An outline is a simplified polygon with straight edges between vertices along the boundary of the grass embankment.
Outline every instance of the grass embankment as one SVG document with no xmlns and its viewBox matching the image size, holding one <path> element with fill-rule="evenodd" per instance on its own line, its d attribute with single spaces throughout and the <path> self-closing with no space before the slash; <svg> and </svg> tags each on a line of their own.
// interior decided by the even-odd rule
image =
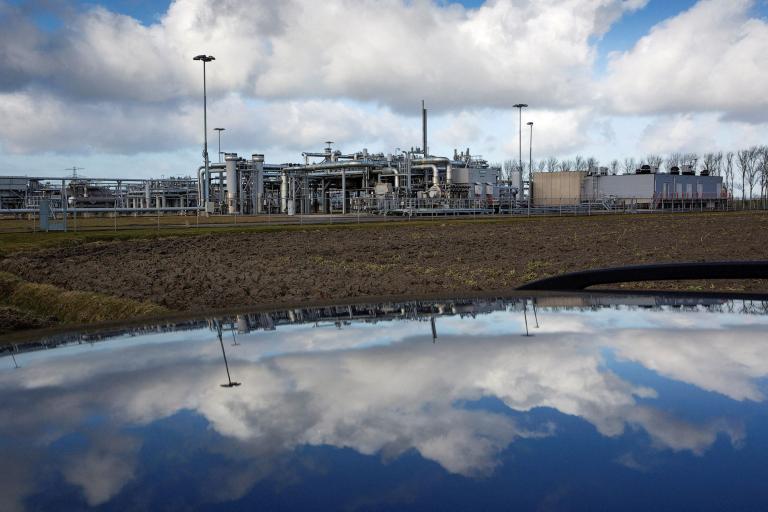
<svg viewBox="0 0 768 512">
<path fill-rule="evenodd" d="M 123 214 L 113 217 L 111 213 L 94 215 L 94 214 L 79 215 L 76 220 L 70 215 L 68 223 L 69 230 L 73 231 L 78 230 L 113 230 L 116 225 L 118 229 L 155 228 L 159 223 L 162 227 L 179 228 L 196 228 L 201 226 L 206 227 L 210 225 L 255 224 L 266 224 L 281 217 L 277 215 L 224 215 L 220 214 L 207 216 L 163 214 L 159 216 L 155 215 L 144 215 L 136 216 Z M 30 217 L 22 219 L 6 217 L 0 219 L 0 232 L 26 232 L 35 229 L 39 222 L 39 217 L 35 214 Z"/>
<path fill-rule="evenodd" d="M 10 273 L 0 271 L 0 333 L 17 329 L 43 327 L 54 324 L 77 324 L 130 319 L 167 314 L 168 309 L 149 302 L 142 302 L 86 291 L 69 291 L 47 284 L 30 283 Z"/>
<path fill-rule="evenodd" d="M 52 232 L 0 233 L 0 258 L 17 252 L 31 250 L 56 248 L 103 241 L 122 241 L 136 239 L 150 239 L 175 236 L 193 236 L 215 232 L 225 233 L 230 232 L 245 232 L 251 230 L 266 230 L 287 227 L 285 226 L 262 226 L 254 228 L 247 228 L 243 227 L 233 228 L 220 227 L 164 229 L 159 231 L 155 229 L 130 229 L 122 231 Z"/>
</svg>

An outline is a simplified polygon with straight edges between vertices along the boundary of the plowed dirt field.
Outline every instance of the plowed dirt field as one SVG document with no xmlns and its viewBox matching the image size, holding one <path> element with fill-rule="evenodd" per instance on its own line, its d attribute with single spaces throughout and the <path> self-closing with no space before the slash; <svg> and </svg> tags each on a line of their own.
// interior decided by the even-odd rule
<svg viewBox="0 0 768 512">
<path fill-rule="evenodd" d="M 304 230 L 221 234 L 81 244 L 77 246 L 12 254 L 0 261 L 0 269 L 32 282 L 51 284 L 67 290 L 89 291 L 158 304 L 174 311 L 340 300 L 355 298 L 424 296 L 468 292 L 505 292 L 531 280 L 574 270 L 656 262 L 768 259 L 768 214 L 742 214 L 656 215 L 519 219 L 497 222 L 437 222 L 426 225 L 384 225 L 326 229 L 308 227 Z M 710 282 L 648 283 L 637 286 L 660 289 L 752 291 L 768 292 L 765 281 L 714 281 Z"/>
</svg>

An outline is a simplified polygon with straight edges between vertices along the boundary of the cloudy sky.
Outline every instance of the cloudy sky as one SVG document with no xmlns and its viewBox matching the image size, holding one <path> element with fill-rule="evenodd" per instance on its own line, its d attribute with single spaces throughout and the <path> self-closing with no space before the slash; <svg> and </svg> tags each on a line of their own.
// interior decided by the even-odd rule
<svg viewBox="0 0 768 512">
<path fill-rule="evenodd" d="M 217 58 L 208 68 L 210 152 L 214 161 L 217 151 L 214 127 L 225 127 L 221 149 L 246 154 L 263 152 L 268 162 L 300 161 L 300 151 L 320 149 L 324 140 L 334 140 L 341 150 L 387 151 L 420 145 L 420 100 L 425 99 L 430 110 L 430 149 L 433 154 L 453 154 L 453 148 L 468 148 L 496 162 L 517 156 L 517 116 L 512 104 L 529 103 L 522 122 L 534 121 L 534 157 L 594 156 L 603 161 L 654 152 L 726 150 L 767 141 L 768 129 L 768 2 L 761 0 L 431 0 L 185 0 L 172 1 L 109 0 L 98 3 L 60 0 L 0 0 L 0 174 L 59 175 L 75 164 L 92 176 L 150 176 L 190 174 L 200 164 L 202 143 L 202 66 L 191 57 L 204 52 Z"/>
</svg>

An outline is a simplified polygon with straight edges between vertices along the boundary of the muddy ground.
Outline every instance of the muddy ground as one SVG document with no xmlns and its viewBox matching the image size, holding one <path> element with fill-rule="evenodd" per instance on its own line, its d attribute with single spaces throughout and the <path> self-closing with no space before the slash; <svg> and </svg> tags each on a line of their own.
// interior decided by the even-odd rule
<svg viewBox="0 0 768 512">
<path fill-rule="evenodd" d="M 93 291 L 138 300 L 147 300 L 177 311 L 384 296 L 419 296 L 468 292 L 505 292 L 531 280 L 570 271 L 621 265 L 658 262 L 768 259 L 768 214 L 635 215 L 598 217 L 517 219 L 503 222 L 442 222 L 413 226 L 369 226 L 260 233 L 218 234 L 89 244 L 65 248 L 14 254 L 0 261 L 0 269 L 34 282 L 47 283 L 71 290 Z M 766 281 L 709 282 L 645 284 L 647 288 L 768 292 Z"/>
</svg>

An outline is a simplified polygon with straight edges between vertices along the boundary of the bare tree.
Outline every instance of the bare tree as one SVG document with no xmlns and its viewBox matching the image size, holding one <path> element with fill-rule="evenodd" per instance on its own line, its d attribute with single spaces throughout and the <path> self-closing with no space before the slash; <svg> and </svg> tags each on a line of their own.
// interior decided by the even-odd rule
<svg viewBox="0 0 768 512">
<path fill-rule="evenodd" d="M 746 176 L 748 172 L 749 162 L 749 150 L 739 150 L 736 155 L 737 158 L 737 162 L 741 179 L 742 201 L 745 201 L 746 188 L 744 185 L 746 181 Z"/>
<path fill-rule="evenodd" d="M 573 161 L 569 160 L 562 160 L 559 165 L 559 170 L 565 172 L 573 170 L 574 166 L 574 165 Z"/>
<path fill-rule="evenodd" d="M 746 201 L 746 193 L 748 187 L 749 189 L 749 197 L 752 198 L 753 189 L 757 178 L 756 166 L 757 148 L 753 147 L 748 149 L 738 151 L 737 156 L 739 169 L 741 176 L 742 201 Z"/>
<path fill-rule="evenodd" d="M 528 171 L 532 172 L 532 167 L 531 169 L 530 164 L 528 161 L 524 161 L 522 165 L 522 172 L 523 176 L 528 176 Z"/>
<path fill-rule="evenodd" d="M 558 159 L 554 157 L 551 157 L 547 159 L 546 166 L 546 170 L 549 172 L 554 172 L 558 170 L 559 168 L 559 164 Z"/>
<path fill-rule="evenodd" d="M 751 155 L 751 160 L 750 165 L 747 170 L 747 183 L 749 190 L 750 208 L 754 197 L 754 187 L 759 183 L 761 162 L 761 151 L 759 147 L 752 147 L 748 150 Z"/>
<path fill-rule="evenodd" d="M 576 156 L 573 163 L 573 170 L 578 171 L 585 171 L 587 168 L 586 164 L 586 160 L 580 155 L 576 155 Z"/>
<path fill-rule="evenodd" d="M 648 154 L 645 159 L 646 163 L 653 168 L 660 169 L 663 162 L 664 161 L 662 156 L 657 154 Z"/>
<path fill-rule="evenodd" d="M 768 146 L 760 146 L 757 150 L 757 174 L 759 175 L 760 191 L 760 196 L 761 200 L 764 200 L 766 196 L 766 188 L 768 185 Z"/>
<path fill-rule="evenodd" d="M 546 168 L 548 162 L 544 159 L 542 159 L 538 161 L 537 167 L 537 171 L 540 172 L 544 172 Z"/>
<path fill-rule="evenodd" d="M 670 154 L 667 159 L 666 163 L 667 167 L 667 171 L 670 172 L 673 167 L 679 167 L 682 163 L 682 154 L 676 152 Z"/>
<path fill-rule="evenodd" d="M 630 174 L 634 173 L 637 168 L 637 166 L 634 158 L 625 158 L 623 164 L 623 168 L 624 174 Z"/>
<path fill-rule="evenodd" d="M 711 152 L 707 153 L 705 153 L 702 157 L 702 159 L 703 169 L 710 170 L 711 170 L 711 165 L 715 157 L 715 154 Z"/>
<path fill-rule="evenodd" d="M 703 163 L 704 169 L 709 170 L 711 175 L 720 175 L 720 169 L 723 156 L 721 152 L 715 153 L 711 152 L 703 155 Z"/>
<path fill-rule="evenodd" d="M 618 174 L 619 170 L 619 162 L 616 158 L 610 162 L 610 171 L 612 175 L 614 175 Z"/>
<path fill-rule="evenodd" d="M 588 157 L 586 161 L 587 169 L 591 171 L 595 171 L 598 170 L 599 166 L 599 161 L 594 157 Z"/>
<path fill-rule="evenodd" d="M 712 163 L 712 167 L 710 169 L 710 174 L 717 176 L 721 176 L 723 171 L 723 151 L 718 151 L 715 155 L 715 157 Z"/>
<path fill-rule="evenodd" d="M 727 191 L 733 196 L 734 190 L 734 156 L 735 156 L 733 152 L 727 152 L 725 155 L 725 164 L 724 168 Z"/>
<path fill-rule="evenodd" d="M 686 153 L 682 155 L 681 161 L 683 165 L 689 165 L 694 172 L 697 170 L 697 163 L 699 159 L 698 154 L 694 153 Z"/>
</svg>

